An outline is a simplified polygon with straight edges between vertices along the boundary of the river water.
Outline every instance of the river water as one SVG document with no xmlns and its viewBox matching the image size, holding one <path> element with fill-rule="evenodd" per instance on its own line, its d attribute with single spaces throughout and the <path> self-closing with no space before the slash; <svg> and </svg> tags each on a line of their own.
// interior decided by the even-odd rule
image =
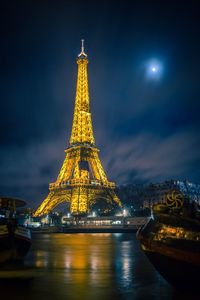
<svg viewBox="0 0 200 300">
<path fill-rule="evenodd" d="M 85 300 L 113 300 L 122 299 L 126 300 L 165 299 L 199 299 L 195 296 L 182 294 L 171 287 L 155 270 L 141 250 L 138 242 L 134 234 L 111 234 L 107 233 L 101 234 L 65 234 L 61 233 L 55 234 L 33 234 L 33 244 L 24 264 L 32 268 L 27 270 L 27 275 L 23 280 L 12 280 L 10 278 L 3 282 L 0 280 L 0 299 L 11 300 L 19 299 L 36 300 L 44 299 L 45 300 Z M 27 280 L 30 275 L 31 272 L 31 279 Z M 26 269 L 23 273 L 26 275 Z"/>
</svg>

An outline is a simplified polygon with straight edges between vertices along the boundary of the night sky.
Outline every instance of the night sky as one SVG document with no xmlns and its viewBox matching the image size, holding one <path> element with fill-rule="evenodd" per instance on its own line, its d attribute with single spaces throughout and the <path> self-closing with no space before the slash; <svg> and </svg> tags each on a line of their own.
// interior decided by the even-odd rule
<svg viewBox="0 0 200 300">
<path fill-rule="evenodd" d="M 119 184 L 130 182 L 137 183 L 160 182 L 166 179 L 187 179 L 193 182 L 200 183 L 200 101 L 199 92 L 200 82 L 199 78 L 200 66 L 200 12 L 197 1 L 112 1 L 63 1 L 25 0 L 1 2 L 0 13 L 1 30 L 0 57 L 0 112 L 0 195 L 8 195 L 23 198 L 35 208 L 48 193 L 48 184 L 56 179 L 65 156 L 64 151 L 67 147 L 71 130 L 77 71 L 76 58 L 80 51 L 80 39 L 85 38 L 85 50 L 89 58 L 89 80 L 91 107 L 96 144 L 100 149 L 101 160 L 110 180 L 114 180 Z M 149 69 L 154 61 L 159 62 L 159 71 L 156 75 Z"/>
</svg>

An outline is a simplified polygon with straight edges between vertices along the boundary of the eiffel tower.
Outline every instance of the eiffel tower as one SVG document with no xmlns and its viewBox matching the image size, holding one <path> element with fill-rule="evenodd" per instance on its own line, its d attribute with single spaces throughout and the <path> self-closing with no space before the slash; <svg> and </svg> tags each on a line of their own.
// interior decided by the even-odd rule
<svg viewBox="0 0 200 300">
<path fill-rule="evenodd" d="M 93 132 L 88 86 L 88 79 L 87 70 L 88 60 L 87 55 L 84 51 L 84 40 L 82 40 L 81 53 L 77 56 L 78 72 L 74 112 L 71 136 L 69 146 L 65 151 L 66 152 L 66 156 L 56 181 L 49 184 L 49 193 L 35 212 L 33 216 L 38 216 L 49 213 L 51 211 L 58 205 L 63 202 L 70 202 L 70 211 L 72 215 L 84 215 L 89 213 L 95 207 L 101 207 L 105 214 L 110 212 L 113 208 L 121 206 L 121 202 L 115 193 L 115 183 L 109 182 L 99 158 L 99 151 L 95 144 L 95 141 Z"/>
</svg>

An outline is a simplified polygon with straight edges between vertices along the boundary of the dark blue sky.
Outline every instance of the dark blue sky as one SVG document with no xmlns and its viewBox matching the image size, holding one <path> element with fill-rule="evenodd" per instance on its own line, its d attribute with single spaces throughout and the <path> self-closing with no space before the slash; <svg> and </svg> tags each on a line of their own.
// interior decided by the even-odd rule
<svg viewBox="0 0 200 300">
<path fill-rule="evenodd" d="M 85 46 L 89 59 L 89 79 L 91 106 L 96 143 L 101 150 L 100 155 L 109 178 L 119 184 L 127 182 L 156 182 L 171 178 L 200 182 L 200 137 L 199 133 L 200 123 L 199 73 L 200 69 L 200 12 L 197 1 L 129 1 L 58 1 L 18 1 L 1 2 L 0 17 L 1 27 L 0 66 L 0 107 L 1 111 L 0 126 L 0 194 L 20 197 L 37 206 L 48 192 L 48 183 L 55 180 L 64 159 L 64 150 L 68 144 L 71 127 L 77 74 L 76 57 L 80 50 L 80 39 L 85 38 Z M 146 63 L 155 57 L 163 64 L 163 73 L 158 81 L 146 77 Z"/>
</svg>

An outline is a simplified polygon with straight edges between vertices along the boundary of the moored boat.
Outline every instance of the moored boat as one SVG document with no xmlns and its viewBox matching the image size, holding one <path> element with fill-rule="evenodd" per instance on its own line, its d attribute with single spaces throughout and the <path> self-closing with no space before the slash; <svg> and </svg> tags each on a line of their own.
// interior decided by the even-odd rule
<svg viewBox="0 0 200 300">
<path fill-rule="evenodd" d="M 198 288 L 200 271 L 200 212 L 197 203 L 192 202 L 177 190 L 174 190 L 167 193 L 166 196 L 165 203 L 154 205 L 152 209 L 153 214 L 149 222 L 139 229 L 137 236 L 141 244 L 142 249 L 154 266 L 167 281 L 176 286 L 183 288 Z"/>
<path fill-rule="evenodd" d="M 31 239 L 30 230 L 22 226 L 18 225 L 16 215 L 16 208 L 25 206 L 27 204 L 23 201 L 18 199 L 5 197 L 1 197 L 0 200 L 0 263 L 4 263 L 12 261 L 19 261 L 23 259 L 29 250 L 31 245 Z"/>
</svg>

